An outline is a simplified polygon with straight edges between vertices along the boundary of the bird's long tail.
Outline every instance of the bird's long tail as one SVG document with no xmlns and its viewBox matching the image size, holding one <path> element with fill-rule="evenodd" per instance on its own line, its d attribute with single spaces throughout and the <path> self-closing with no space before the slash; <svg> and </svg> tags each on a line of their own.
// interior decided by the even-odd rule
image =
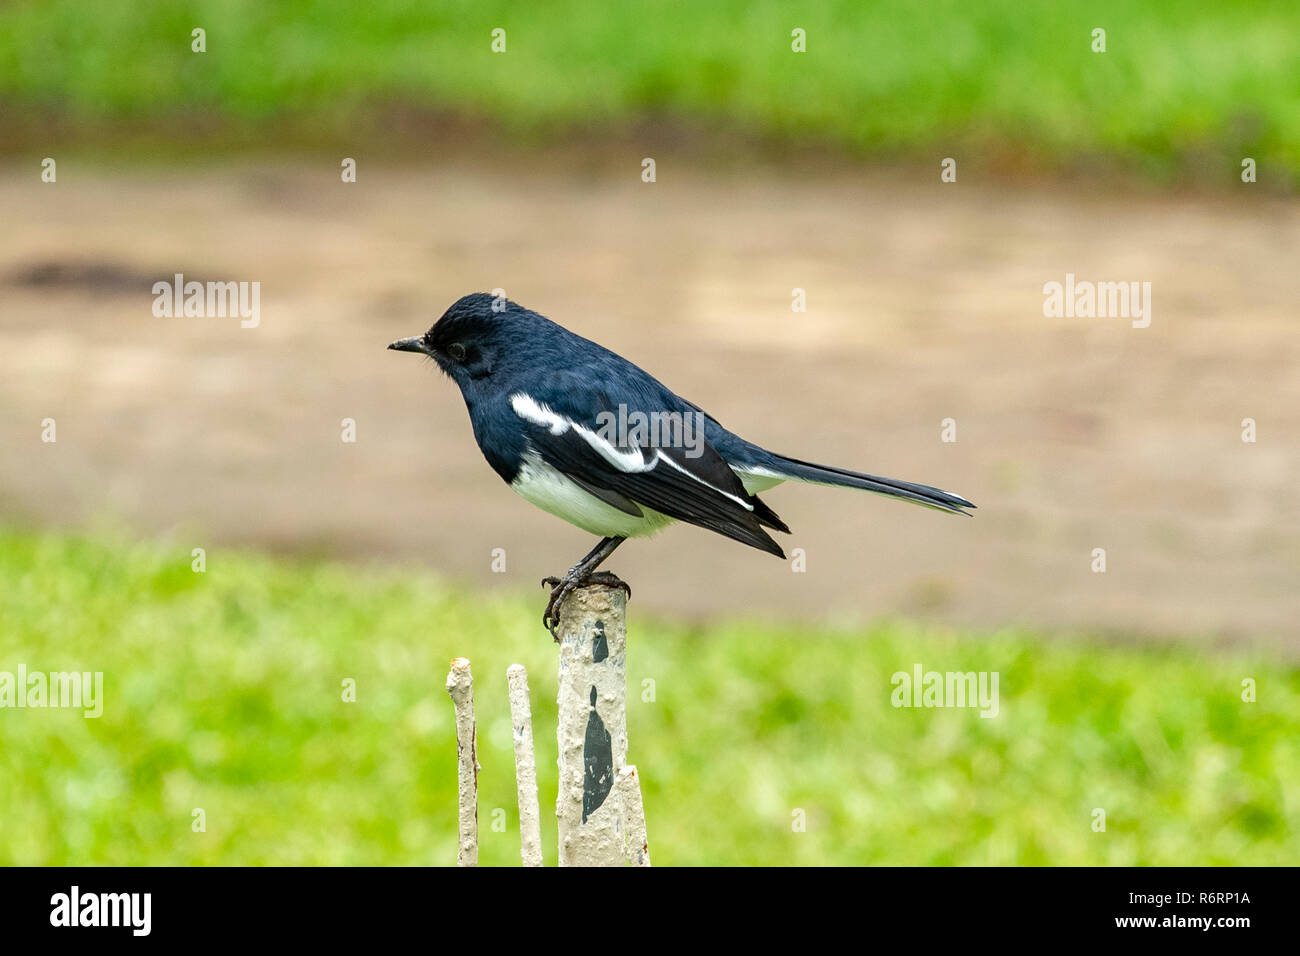
<svg viewBox="0 0 1300 956">
<path fill-rule="evenodd" d="M 973 503 L 960 496 L 934 487 L 901 480 L 874 476 L 832 466 L 822 465 L 773 454 L 770 463 L 764 470 L 785 479 L 860 489 L 913 502 L 920 505 L 956 514 L 969 514 L 963 509 L 976 507 Z"/>
</svg>

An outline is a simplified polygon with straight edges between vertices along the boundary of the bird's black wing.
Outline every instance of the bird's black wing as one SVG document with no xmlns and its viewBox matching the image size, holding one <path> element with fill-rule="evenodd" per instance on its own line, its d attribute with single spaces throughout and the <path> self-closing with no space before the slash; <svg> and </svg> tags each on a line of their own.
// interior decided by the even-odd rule
<svg viewBox="0 0 1300 956">
<path fill-rule="evenodd" d="M 789 531 L 779 517 L 754 496 L 749 494 L 718 451 L 699 435 L 691 448 L 648 444 L 621 445 L 599 424 L 593 409 L 612 412 L 613 406 L 606 395 L 591 396 L 585 414 L 573 412 L 574 402 L 556 402 L 569 408 L 555 408 L 527 396 L 527 401 L 512 401 L 513 407 L 524 421 L 529 445 L 545 462 L 596 496 L 627 513 L 629 502 L 721 534 L 783 558 L 781 547 L 761 528 L 764 524 L 782 531 Z"/>
</svg>

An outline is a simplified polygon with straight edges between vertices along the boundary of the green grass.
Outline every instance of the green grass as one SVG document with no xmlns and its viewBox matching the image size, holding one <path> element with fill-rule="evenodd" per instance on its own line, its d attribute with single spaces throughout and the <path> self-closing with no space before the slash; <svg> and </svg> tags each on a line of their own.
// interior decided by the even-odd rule
<svg viewBox="0 0 1300 956">
<path fill-rule="evenodd" d="M 0 864 L 446 864 L 455 859 L 455 748 L 450 705 L 442 686 L 450 656 L 473 659 L 478 706 L 483 864 L 519 864 L 505 668 L 520 660 L 531 672 L 547 859 L 554 862 L 555 649 L 539 626 L 540 599 L 463 594 L 424 574 L 288 561 L 210 550 L 205 574 L 191 572 L 189 545 L 128 544 L 0 532 L 0 671 L 103 670 L 105 705 L 98 720 L 68 710 L 0 709 Z M 822 628 L 790 631 L 743 620 L 703 631 L 644 621 L 632 603 L 630 756 L 641 768 L 653 858 L 660 864 L 1270 864 L 1295 863 L 1300 849 L 1300 673 L 1259 659 L 1051 642 L 1029 634 L 964 635 L 884 623 L 862 633 Z M 1000 672 L 1000 715 L 982 720 L 973 710 L 892 708 L 890 675 L 916 663 L 928 669 Z M 1258 681 L 1258 703 L 1239 698 L 1244 677 Z M 1106 833 L 1090 829 L 1095 807 L 1107 810 Z M 340 699 L 345 678 L 357 681 L 357 702 Z M 193 808 L 206 811 L 206 832 L 191 831 Z M 505 809 L 506 832 L 491 829 L 494 808 Z M 807 832 L 792 832 L 794 810 L 806 812 Z M 655 682 L 652 703 L 639 693 L 646 679 Z"/>
<path fill-rule="evenodd" d="M 789 3 L 782 0 L 727 0 L 712 5 L 663 0 L 635 4 L 566 0 L 537 4 L 483 0 L 420 4 L 397 0 L 262 3 L 254 0 L 199 0 L 181 5 L 162 0 L 88 4 L 74 0 L 18 0 L 0 6 L 0 96 L 12 110 L 70 116 L 94 123 L 152 123 L 162 130 L 182 116 L 220 117 L 260 131 L 273 144 L 288 117 L 344 132 L 379 106 L 440 110 L 486 118 L 515 131 L 624 126 L 646 117 L 674 117 L 701 127 L 746 131 L 780 140 L 836 143 L 870 156 L 938 160 L 947 154 L 1015 169 L 1119 161 L 1160 178 L 1190 168 L 1235 182 L 1243 155 L 1259 160 L 1262 183 L 1300 175 L 1300 10 L 1292 0 L 1160 0 L 1156 2 L 1024 0 Z M 190 52 L 192 28 L 207 30 L 207 53 Z M 507 53 L 490 52 L 490 31 L 507 30 Z M 1091 52 L 1091 30 L 1107 29 L 1107 52 Z M 807 53 L 791 53 L 791 30 L 807 32 Z"/>
</svg>

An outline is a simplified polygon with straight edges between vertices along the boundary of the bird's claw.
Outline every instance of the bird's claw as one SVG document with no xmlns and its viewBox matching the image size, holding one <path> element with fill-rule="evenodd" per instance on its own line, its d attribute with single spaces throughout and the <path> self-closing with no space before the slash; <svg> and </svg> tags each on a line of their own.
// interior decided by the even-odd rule
<svg viewBox="0 0 1300 956">
<path fill-rule="evenodd" d="M 567 578 L 558 580 L 550 577 L 549 581 L 556 581 L 552 586 L 551 594 L 542 617 L 543 626 L 547 629 L 556 643 L 560 643 L 560 638 L 556 629 L 559 622 L 559 613 L 565 599 L 572 590 L 576 587 L 576 583 Z"/>
<path fill-rule="evenodd" d="M 559 623 L 560 610 L 564 602 L 571 593 L 579 587 L 591 584 L 598 584 L 611 587 L 618 587 L 624 590 L 627 598 L 631 598 L 631 590 L 628 584 L 609 571 L 594 571 L 583 576 L 575 573 L 576 569 L 572 570 L 562 578 L 551 576 L 542 579 L 542 587 L 550 586 L 552 591 L 542 619 L 543 625 L 551 634 L 556 643 L 561 642 L 556 630 Z"/>
<path fill-rule="evenodd" d="M 615 587 L 620 588 L 624 591 L 627 598 L 631 599 L 631 590 L 629 585 L 612 572 L 606 571 L 595 571 L 588 575 L 582 584 L 599 584 L 610 587 Z"/>
</svg>

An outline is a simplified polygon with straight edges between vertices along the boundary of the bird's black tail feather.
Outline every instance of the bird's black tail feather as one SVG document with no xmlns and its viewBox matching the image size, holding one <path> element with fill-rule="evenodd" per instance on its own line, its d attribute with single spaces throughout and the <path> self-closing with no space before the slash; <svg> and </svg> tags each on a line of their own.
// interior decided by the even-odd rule
<svg viewBox="0 0 1300 956">
<path fill-rule="evenodd" d="M 832 466 L 821 465 L 772 454 L 774 463 L 767 468 L 787 479 L 860 489 L 913 502 L 920 505 L 956 514 L 969 514 L 963 509 L 976 507 L 973 503 L 958 495 L 930 486 L 900 480 L 874 476 Z"/>
</svg>

